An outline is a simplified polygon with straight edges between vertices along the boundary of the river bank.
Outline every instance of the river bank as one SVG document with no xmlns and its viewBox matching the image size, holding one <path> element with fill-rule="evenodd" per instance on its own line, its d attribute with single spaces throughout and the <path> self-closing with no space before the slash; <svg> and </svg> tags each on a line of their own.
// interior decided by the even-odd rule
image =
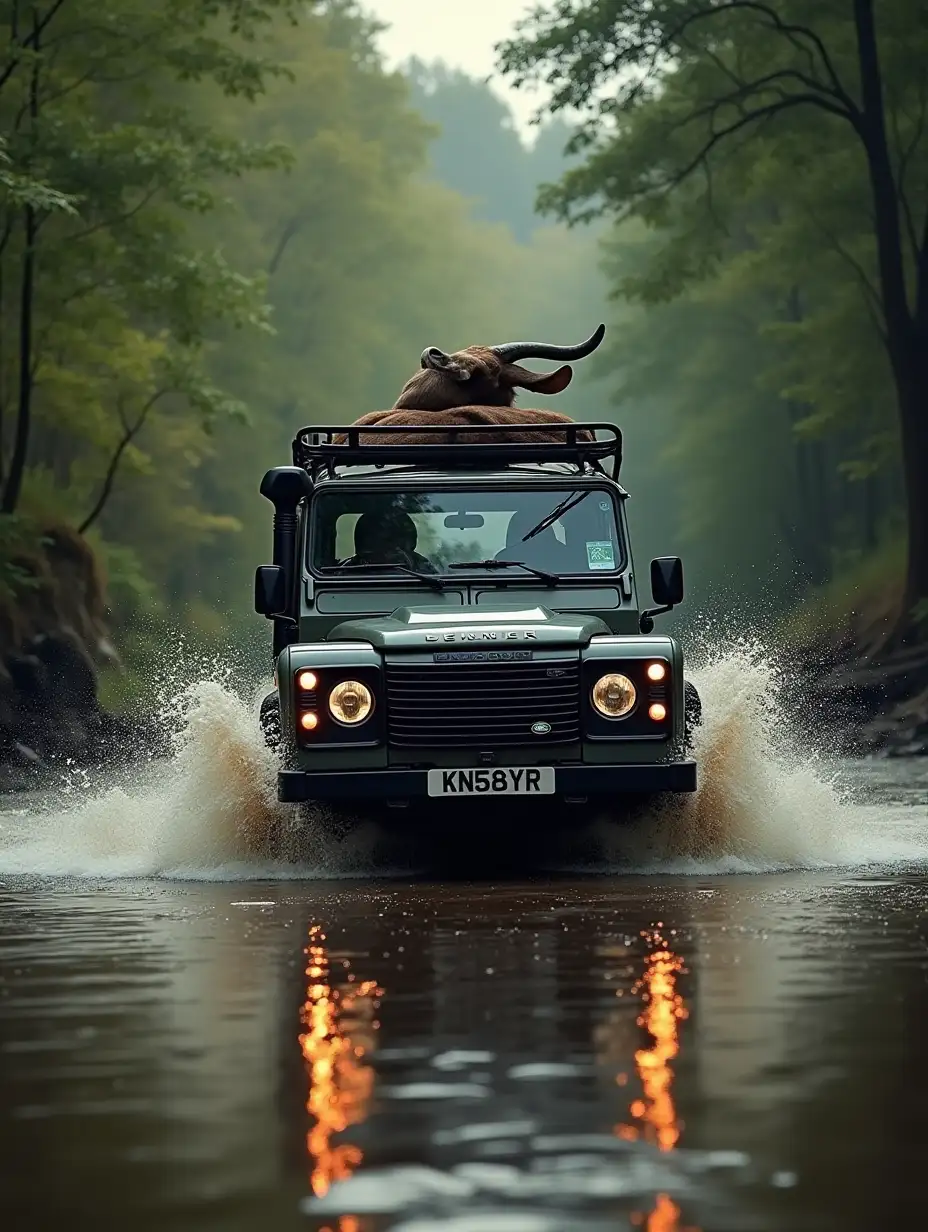
<svg viewBox="0 0 928 1232">
<path fill-rule="evenodd" d="M 917 646 L 882 656 L 865 656 L 855 644 L 846 642 L 833 647 L 811 646 L 798 652 L 799 668 L 790 692 L 791 703 L 816 719 L 837 754 L 852 757 L 908 757 L 928 755 L 928 646 Z"/>
<path fill-rule="evenodd" d="M 85 539 L 68 526 L 44 527 L 9 547 L 3 562 L 8 582 L 0 598 L 0 791 L 25 790 L 75 771 L 130 761 L 145 749 L 166 743 L 144 718 L 109 714 L 99 700 L 99 674 L 104 667 L 119 667 L 119 658 L 107 621 L 106 584 L 95 555 Z"/>
</svg>

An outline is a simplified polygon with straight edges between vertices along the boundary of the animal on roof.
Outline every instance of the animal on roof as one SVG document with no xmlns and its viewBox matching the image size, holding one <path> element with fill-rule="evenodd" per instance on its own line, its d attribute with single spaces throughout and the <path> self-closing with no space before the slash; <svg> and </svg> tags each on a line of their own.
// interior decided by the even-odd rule
<svg viewBox="0 0 928 1232">
<path fill-rule="evenodd" d="M 535 373 L 517 362 L 526 359 L 575 360 L 585 358 L 600 346 L 606 330 L 602 324 L 588 340 L 573 347 L 521 342 L 490 346 L 472 346 L 451 355 L 433 346 L 422 352 L 419 370 L 407 381 L 391 411 L 377 411 L 361 417 L 355 423 L 413 427 L 434 415 L 449 426 L 478 423 L 519 425 L 528 422 L 570 423 L 570 417 L 555 411 L 519 410 L 514 405 L 517 388 L 548 395 L 558 394 L 568 387 L 574 372 L 566 363 L 551 373 Z M 516 432 L 467 436 L 470 443 L 523 443 L 530 438 Z M 390 440 L 394 444 L 440 443 L 442 436 L 424 436 L 413 431 Z M 545 436 L 531 435 L 530 442 L 563 441 L 563 434 L 553 431 Z M 382 439 L 362 438 L 363 443 L 384 443 Z"/>
<path fill-rule="evenodd" d="M 605 334 L 605 326 L 601 325 L 588 341 L 573 347 L 531 343 L 512 343 L 489 347 L 472 346 L 454 354 L 448 354 L 436 347 L 429 347 L 422 353 L 419 370 L 407 382 L 394 405 L 394 410 L 442 411 L 465 406 L 513 407 L 517 387 L 545 395 L 558 394 L 567 388 L 572 378 L 572 369 L 566 364 L 548 374 L 535 373 L 521 366 L 517 361 L 527 359 L 574 360 L 585 358 L 598 348 Z"/>
</svg>

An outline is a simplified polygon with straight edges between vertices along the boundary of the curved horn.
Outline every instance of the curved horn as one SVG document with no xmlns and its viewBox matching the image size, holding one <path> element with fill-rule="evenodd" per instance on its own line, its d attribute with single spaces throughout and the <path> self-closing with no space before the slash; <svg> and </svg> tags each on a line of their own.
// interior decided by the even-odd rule
<svg viewBox="0 0 928 1232">
<path fill-rule="evenodd" d="M 605 325 L 601 324 L 593 335 L 584 343 L 574 346 L 563 346 L 529 343 L 514 343 L 495 346 L 491 349 L 503 362 L 512 363 L 528 358 L 559 360 L 569 361 L 582 359 L 597 349 L 601 343 L 606 331 Z"/>
</svg>

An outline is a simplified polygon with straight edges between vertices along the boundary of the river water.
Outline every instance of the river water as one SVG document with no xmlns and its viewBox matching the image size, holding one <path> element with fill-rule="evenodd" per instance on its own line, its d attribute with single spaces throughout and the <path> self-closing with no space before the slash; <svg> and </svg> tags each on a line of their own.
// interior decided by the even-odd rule
<svg viewBox="0 0 928 1232">
<path fill-rule="evenodd" d="M 0 1185 L 4 1228 L 239 1230 L 258 1228 L 335 1232 L 549 1232 L 640 1228 L 648 1232 L 922 1228 L 922 1165 L 928 1154 L 928 766 L 920 762 L 835 765 L 813 752 L 815 734 L 779 731 L 770 670 L 747 654 L 711 664 L 700 679 L 708 719 L 699 750 L 702 787 L 696 798 L 630 828 L 604 816 L 555 851 L 526 839 L 525 868 L 502 877 L 434 879 L 428 847 L 399 847 L 370 824 L 339 846 L 310 824 L 272 846 L 267 835 L 294 822 L 273 804 L 273 762 L 257 740 L 252 709 L 215 681 L 188 689 L 176 758 L 99 785 L 72 778 L 51 795 L 11 800 L 0 818 Z"/>
</svg>

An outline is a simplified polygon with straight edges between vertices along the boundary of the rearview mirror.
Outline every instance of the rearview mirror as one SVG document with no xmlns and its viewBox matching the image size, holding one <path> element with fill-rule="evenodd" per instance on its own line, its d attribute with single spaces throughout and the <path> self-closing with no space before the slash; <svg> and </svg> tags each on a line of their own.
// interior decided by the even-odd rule
<svg viewBox="0 0 928 1232">
<path fill-rule="evenodd" d="M 285 571 L 282 567 L 273 565 L 258 567 L 255 577 L 255 610 L 260 614 L 270 617 L 282 613 L 287 606 L 286 583 Z"/>
<path fill-rule="evenodd" d="M 475 529 L 483 527 L 485 523 L 484 517 L 480 514 L 454 513 L 445 517 L 444 522 L 445 527 L 451 529 Z"/>
<path fill-rule="evenodd" d="M 683 602 L 684 593 L 683 561 L 676 557 L 665 557 L 651 560 L 651 588 L 654 601 L 660 607 L 673 607 Z"/>
</svg>

